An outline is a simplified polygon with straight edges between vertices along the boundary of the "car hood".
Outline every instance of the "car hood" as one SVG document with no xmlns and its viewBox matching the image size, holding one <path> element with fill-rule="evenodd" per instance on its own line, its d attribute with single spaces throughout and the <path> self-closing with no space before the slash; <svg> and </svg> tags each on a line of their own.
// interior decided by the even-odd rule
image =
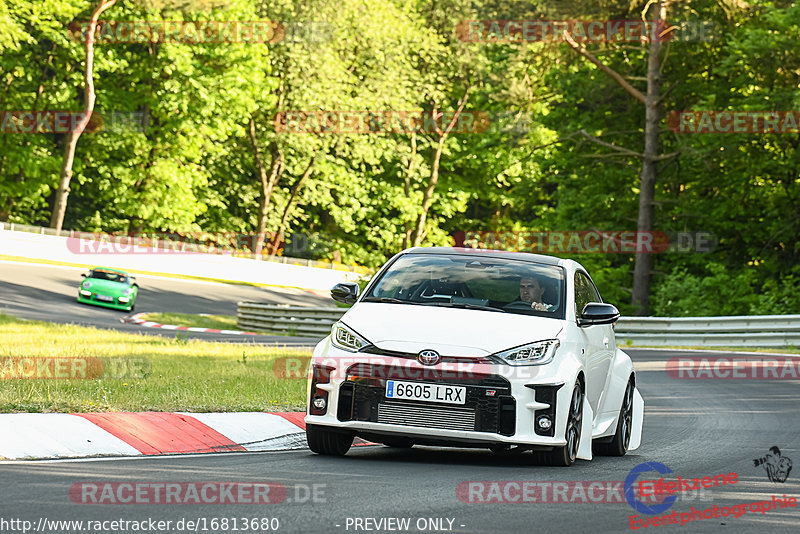
<svg viewBox="0 0 800 534">
<path fill-rule="evenodd" d="M 84 282 L 89 281 L 91 284 L 90 291 L 95 292 L 113 294 L 120 293 L 131 286 L 123 283 L 106 280 L 87 278 L 80 284 L 82 288 Z"/>
<path fill-rule="evenodd" d="M 381 303 L 357 303 L 340 320 L 379 348 L 386 350 L 414 353 L 427 349 L 435 350 L 445 356 L 485 356 L 528 343 L 557 337 L 563 327 L 562 320 L 509 313 L 427 306 Z"/>
</svg>

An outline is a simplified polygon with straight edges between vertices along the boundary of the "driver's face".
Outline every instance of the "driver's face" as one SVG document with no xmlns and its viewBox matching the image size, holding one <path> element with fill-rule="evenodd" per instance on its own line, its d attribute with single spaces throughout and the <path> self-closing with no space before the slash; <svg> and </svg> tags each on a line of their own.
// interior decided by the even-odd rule
<svg viewBox="0 0 800 534">
<path fill-rule="evenodd" d="M 520 282 L 520 299 L 525 302 L 541 302 L 542 297 L 544 290 L 537 279 L 533 278 L 522 278 Z"/>
</svg>

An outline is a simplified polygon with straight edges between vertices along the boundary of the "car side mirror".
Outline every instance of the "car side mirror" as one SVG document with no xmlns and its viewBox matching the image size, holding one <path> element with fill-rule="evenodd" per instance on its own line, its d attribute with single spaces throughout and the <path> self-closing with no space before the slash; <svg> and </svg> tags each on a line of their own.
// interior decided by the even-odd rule
<svg viewBox="0 0 800 534">
<path fill-rule="evenodd" d="M 79 275 L 83 278 L 86 278 L 87 276 L 87 274 L 85 273 L 81 273 L 81 275 Z"/>
<path fill-rule="evenodd" d="M 351 282 L 345 282 L 334 285 L 330 292 L 332 298 L 337 301 L 348 304 L 354 304 L 358 298 L 360 288 L 357 283 Z"/>
<path fill-rule="evenodd" d="M 610 324 L 614 323 L 619 319 L 620 313 L 616 307 L 610 304 L 604 303 L 588 303 L 584 308 L 578 321 L 578 326 L 582 327 L 587 326 Z"/>
</svg>

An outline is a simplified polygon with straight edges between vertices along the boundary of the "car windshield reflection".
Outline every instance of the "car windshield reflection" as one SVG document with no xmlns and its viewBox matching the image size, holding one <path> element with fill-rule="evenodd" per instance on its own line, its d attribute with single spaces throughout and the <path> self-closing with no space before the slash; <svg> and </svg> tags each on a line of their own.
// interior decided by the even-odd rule
<svg viewBox="0 0 800 534">
<path fill-rule="evenodd" d="M 110 271 L 106 271 L 95 270 L 90 273 L 89 278 L 109 281 L 123 283 L 127 283 L 127 277 L 123 274 L 115 272 Z"/>
<path fill-rule="evenodd" d="M 563 319 L 564 314 L 564 272 L 562 267 L 521 260 L 492 257 L 477 258 L 473 255 L 445 254 L 427 254 L 406 254 L 397 259 L 370 288 L 360 301 L 446 307 L 540 316 Z"/>
</svg>

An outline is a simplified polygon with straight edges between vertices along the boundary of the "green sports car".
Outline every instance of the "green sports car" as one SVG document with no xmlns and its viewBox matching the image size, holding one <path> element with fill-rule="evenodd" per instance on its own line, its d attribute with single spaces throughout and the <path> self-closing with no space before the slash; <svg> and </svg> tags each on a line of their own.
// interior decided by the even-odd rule
<svg viewBox="0 0 800 534">
<path fill-rule="evenodd" d="M 91 270 L 89 274 L 81 274 L 85 279 L 80 283 L 77 301 L 81 303 L 129 311 L 134 310 L 139 287 L 134 278 L 124 271 L 108 268 L 97 267 Z"/>
</svg>

